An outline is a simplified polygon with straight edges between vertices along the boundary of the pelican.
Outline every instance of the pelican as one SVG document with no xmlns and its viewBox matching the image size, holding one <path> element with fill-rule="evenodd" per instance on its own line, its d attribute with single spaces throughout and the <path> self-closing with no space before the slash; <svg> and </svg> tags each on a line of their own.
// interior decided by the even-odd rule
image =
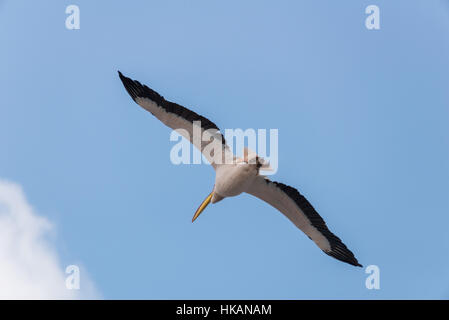
<svg viewBox="0 0 449 320">
<path fill-rule="evenodd" d="M 121 80 L 126 90 L 135 102 L 154 116 L 167 126 L 178 132 L 190 141 L 195 147 L 199 149 L 215 170 L 215 183 L 212 191 L 201 204 L 192 218 L 193 223 L 210 203 L 214 204 L 228 197 L 233 197 L 246 192 L 266 202 L 284 214 L 295 226 L 301 230 L 327 255 L 354 266 L 363 267 L 358 262 L 354 255 L 339 238 L 330 231 L 322 218 L 308 201 L 299 191 L 292 187 L 279 182 L 272 181 L 258 172 L 268 164 L 248 149 L 245 149 L 243 158 L 234 157 L 219 129 L 212 121 L 176 103 L 168 101 L 155 91 L 137 81 L 128 78 L 118 71 Z M 201 133 L 209 133 L 209 140 L 203 141 L 193 138 L 193 130 L 201 130 Z M 218 158 L 225 161 L 219 161 L 208 151 L 211 147 L 215 150 L 223 151 L 222 156 Z M 231 157 L 233 161 L 226 161 Z"/>
</svg>

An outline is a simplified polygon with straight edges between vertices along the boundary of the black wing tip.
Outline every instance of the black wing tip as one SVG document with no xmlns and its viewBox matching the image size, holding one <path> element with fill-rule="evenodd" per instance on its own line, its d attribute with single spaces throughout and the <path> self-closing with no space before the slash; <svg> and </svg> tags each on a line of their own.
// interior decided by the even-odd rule
<svg viewBox="0 0 449 320">
<path fill-rule="evenodd" d="M 119 71 L 118 72 L 119 76 L 124 86 L 128 93 L 136 103 L 136 98 L 148 98 L 160 106 L 164 106 L 167 102 L 164 97 L 159 94 L 155 91 L 145 85 L 142 85 L 139 81 L 129 78 L 125 76 Z"/>
<path fill-rule="evenodd" d="M 128 93 L 134 101 L 136 100 L 138 93 L 138 87 L 136 83 L 131 79 L 125 76 L 119 71 L 118 72 L 119 76 L 121 81 L 125 88 Z"/>
<path fill-rule="evenodd" d="M 118 74 L 126 90 L 133 100 L 136 101 L 137 98 L 145 96 L 146 90 L 149 90 L 149 88 L 145 86 L 142 85 L 139 81 L 135 80 L 132 79 L 125 76 L 119 71 L 118 70 Z"/>
<path fill-rule="evenodd" d="M 133 81 L 129 78 L 128 78 L 125 76 L 118 70 L 118 74 L 122 82 L 128 80 L 130 80 Z"/>
<path fill-rule="evenodd" d="M 339 250 L 335 251 L 331 250 L 332 251 L 327 252 L 323 250 L 326 254 L 340 261 L 347 263 L 356 267 L 364 267 L 358 261 L 353 254 L 349 249 L 345 248 L 346 249 L 342 252 Z"/>
<path fill-rule="evenodd" d="M 362 267 L 364 266 L 359 263 L 358 262 L 356 259 L 355 261 L 351 263 L 352 262 L 347 262 L 350 264 L 356 267 L 357 267 L 364 268 Z"/>
</svg>

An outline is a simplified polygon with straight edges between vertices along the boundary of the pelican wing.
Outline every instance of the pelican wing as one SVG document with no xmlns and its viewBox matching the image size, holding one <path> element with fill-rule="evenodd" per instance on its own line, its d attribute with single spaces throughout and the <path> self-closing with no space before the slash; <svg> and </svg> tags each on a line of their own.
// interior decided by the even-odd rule
<svg viewBox="0 0 449 320">
<path fill-rule="evenodd" d="M 164 124 L 176 131 L 187 139 L 197 148 L 201 151 L 211 165 L 215 168 L 220 164 L 225 163 L 228 156 L 232 162 L 233 156 L 217 126 L 210 120 L 176 103 L 165 100 L 160 94 L 148 87 L 135 80 L 133 80 L 125 76 L 119 71 L 119 76 L 125 88 L 134 101 L 152 114 Z M 200 133 L 195 135 L 193 131 Z"/>
<path fill-rule="evenodd" d="M 340 239 L 331 232 L 322 218 L 304 196 L 299 193 L 296 189 L 281 183 L 272 181 L 262 176 L 258 176 L 246 192 L 266 202 L 277 209 L 281 212 L 323 250 L 327 254 L 337 259 L 355 266 L 361 266 L 353 254 Z"/>
</svg>

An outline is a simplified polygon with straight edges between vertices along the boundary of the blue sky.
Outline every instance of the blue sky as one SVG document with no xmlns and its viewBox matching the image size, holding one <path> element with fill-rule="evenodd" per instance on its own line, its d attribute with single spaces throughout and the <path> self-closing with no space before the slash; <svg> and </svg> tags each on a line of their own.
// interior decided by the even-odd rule
<svg viewBox="0 0 449 320">
<path fill-rule="evenodd" d="M 56 248 L 62 269 L 68 264 L 82 264 L 103 298 L 178 299 L 299 299 L 328 298 L 383 299 L 449 298 L 449 130 L 449 3 L 445 1 L 199 1 L 130 1 L 126 3 L 99 1 L 4 1 L 0 1 L 0 88 L 0 178 L 20 185 L 33 209 L 55 225 L 56 234 L 50 241 Z M 174 143 L 169 140 L 170 130 L 131 101 L 118 78 L 117 70 L 154 88 L 170 100 L 178 102 L 213 120 L 220 128 L 279 129 L 279 170 L 272 179 L 295 186 L 303 193 L 364 266 L 379 265 L 381 290 L 365 289 L 366 270 L 346 265 L 325 255 L 275 209 L 247 194 L 210 206 L 193 225 L 192 214 L 213 186 L 214 170 L 206 165 L 173 165 L 168 156 Z M 81 30 L 65 29 L 65 8 L 72 3 L 80 6 Z M 365 29 L 365 8 L 372 3 L 380 7 L 381 30 Z"/>
</svg>

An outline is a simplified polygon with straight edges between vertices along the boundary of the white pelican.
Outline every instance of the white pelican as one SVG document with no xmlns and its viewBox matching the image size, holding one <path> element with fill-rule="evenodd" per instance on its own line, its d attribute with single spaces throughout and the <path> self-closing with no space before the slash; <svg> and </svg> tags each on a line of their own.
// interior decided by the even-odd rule
<svg viewBox="0 0 449 320">
<path fill-rule="evenodd" d="M 207 147 L 221 148 L 225 158 L 230 155 L 229 149 L 217 126 L 212 122 L 204 117 L 180 105 L 166 100 L 155 91 L 140 83 L 124 76 L 119 70 L 120 78 L 127 91 L 134 101 L 165 124 L 185 137 L 204 154 L 215 170 L 216 174 L 213 190 L 202 203 L 194 214 L 192 222 L 199 216 L 209 203 L 216 203 L 227 197 L 233 197 L 245 192 L 254 196 L 266 202 L 281 212 L 313 241 L 326 254 L 349 264 L 361 267 L 354 255 L 339 238 L 330 231 L 322 218 L 308 201 L 294 188 L 282 183 L 271 181 L 267 178 L 259 174 L 259 169 L 264 166 L 264 161 L 245 149 L 243 160 L 235 157 L 233 163 L 214 161 L 210 152 L 205 152 Z M 213 141 L 194 141 L 193 134 L 194 130 L 199 130 L 203 133 L 212 132 L 209 137 Z"/>
</svg>

